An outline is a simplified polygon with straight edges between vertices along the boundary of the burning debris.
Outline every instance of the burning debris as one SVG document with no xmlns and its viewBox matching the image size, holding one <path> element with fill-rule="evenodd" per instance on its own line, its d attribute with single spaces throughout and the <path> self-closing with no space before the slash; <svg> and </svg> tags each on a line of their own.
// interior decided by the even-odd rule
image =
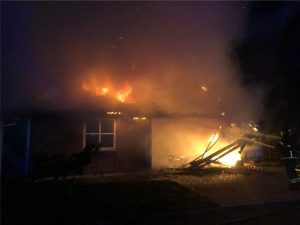
<svg viewBox="0 0 300 225">
<path fill-rule="evenodd" d="M 213 123 L 213 121 L 206 121 L 206 126 L 208 127 L 197 128 L 197 125 L 187 124 L 192 121 L 199 124 L 200 120 L 187 120 L 176 126 L 171 125 L 171 121 L 166 121 L 166 123 L 160 124 L 159 128 L 161 133 L 157 131 L 156 125 L 154 122 L 153 130 L 159 134 L 159 136 L 164 135 L 177 144 L 165 144 L 163 138 L 157 137 L 154 134 L 153 149 L 153 160 L 154 164 L 160 163 L 158 168 L 164 168 L 168 167 L 180 169 L 197 169 L 211 167 L 224 167 L 228 168 L 239 167 L 243 167 L 243 165 L 248 165 L 251 160 L 259 161 L 261 147 L 264 146 L 271 148 L 275 147 L 269 144 L 271 139 L 278 139 L 279 137 L 273 135 L 269 135 L 258 132 L 258 126 L 252 122 L 248 124 L 244 129 L 240 128 L 235 125 L 229 126 L 217 125 L 213 132 L 210 127 Z M 165 150 L 158 153 L 157 147 Z M 162 161 L 163 157 L 168 163 L 164 164 Z M 170 154 L 163 155 L 164 151 Z M 253 152 L 255 152 L 255 159 L 250 157 L 254 157 Z M 177 130 L 181 130 L 183 132 L 178 132 Z M 198 132 L 198 136 L 194 133 Z M 167 126 L 164 128 L 161 126 Z"/>
<path fill-rule="evenodd" d="M 249 122 L 249 126 L 254 130 L 250 131 L 244 132 L 243 136 L 239 138 L 233 142 L 225 146 L 218 150 L 213 151 L 209 154 L 205 154 L 219 141 L 219 136 L 216 132 L 210 137 L 208 146 L 207 147 L 203 154 L 193 160 L 185 165 L 184 167 L 191 168 L 202 168 L 213 163 L 220 163 L 226 166 L 236 166 L 239 161 L 242 167 L 243 161 L 241 154 L 246 146 L 252 144 L 256 144 L 260 146 L 264 146 L 275 149 L 275 147 L 271 145 L 265 143 L 259 138 L 266 137 L 274 139 L 280 139 L 280 137 L 272 135 L 267 135 L 262 133 L 258 133 L 258 128 Z"/>
</svg>

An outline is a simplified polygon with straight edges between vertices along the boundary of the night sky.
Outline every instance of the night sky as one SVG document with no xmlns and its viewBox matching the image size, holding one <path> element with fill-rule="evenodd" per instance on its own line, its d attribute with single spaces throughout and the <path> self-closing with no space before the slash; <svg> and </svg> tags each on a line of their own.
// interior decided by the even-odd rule
<svg viewBox="0 0 300 225">
<path fill-rule="evenodd" d="M 266 2 L 262 3 L 252 3 L 246 25 L 247 28 L 242 39 L 234 45 L 233 49 L 234 57 L 238 62 L 241 68 L 243 82 L 248 86 L 263 88 L 263 101 L 262 124 L 270 131 L 279 130 L 287 126 L 295 128 L 299 133 L 300 121 L 299 117 L 300 113 L 299 100 L 300 76 L 300 13 L 300 4 L 297 2 L 278 2 L 270 4 Z"/>
<path fill-rule="evenodd" d="M 19 2 L 2 2 L 1 13 L 2 32 L 1 37 L 2 112 L 6 113 L 24 108 L 41 109 L 61 109 L 79 106 L 90 97 L 82 91 L 82 83 L 108 84 L 120 90 L 128 84 L 133 87 L 130 97 L 132 102 L 156 105 L 160 110 L 168 112 L 184 112 L 217 113 L 224 112 L 233 118 L 252 119 L 259 120 L 268 117 L 272 123 L 277 120 L 285 120 L 291 108 L 294 119 L 299 111 L 296 99 L 299 82 L 299 12 L 300 4 L 296 2 L 280 3 L 210 2 L 35 2 L 28 3 Z M 207 92 L 203 91 L 202 87 L 207 87 Z"/>
</svg>

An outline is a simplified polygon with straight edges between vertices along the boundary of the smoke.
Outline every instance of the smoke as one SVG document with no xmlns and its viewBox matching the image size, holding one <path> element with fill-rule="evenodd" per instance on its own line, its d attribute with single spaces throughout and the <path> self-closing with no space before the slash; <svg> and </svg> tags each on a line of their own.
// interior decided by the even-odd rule
<svg viewBox="0 0 300 225">
<path fill-rule="evenodd" d="M 3 25 L 9 36 L 18 35 L 23 41 L 13 50 L 27 58 L 16 62 L 10 61 L 6 72 L 10 70 L 10 75 L 6 78 L 8 83 L 12 83 L 18 76 L 22 77 L 21 81 L 4 93 L 11 98 L 7 98 L 7 106 L 30 105 L 55 108 L 70 107 L 77 107 L 89 97 L 82 90 L 82 82 L 94 82 L 100 85 L 110 85 L 117 89 L 127 84 L 132 86 L 131 100 L 137 103 L 147 104 L 150 111 L 154 106 L 163 112 L 176 113 L 198 113 L 217 114 L 225 112 L 228 117 L 236 119 L 256 119 L 260 110 L 260 93 L 245 88 L 238 79 L 239 69 L 230 57 L 233 42 L 241 36 L 247 11 L 242 2 L 133 2 L 124 4 L 104 2 L 92 2 L 88 3 L 78 2 L 71 3 L 43 3 L 27 4 L 17 7 L 19 17 L 14 17 L 14 10 L 6 16 L 8 24 L 18 25 L 22 20 L 22 33 L 11 32 L 8 25 Z M 7 2 L 6 8 L 11 8 Z"/>
<path fill-rule="evenodd" d="M 256 119 L 260 111 L 260 90 L 248 90 L 241 84 L 238 67 L 230 57 L 234 41 L 239 38 L 242 31 L 246 14 L 240 3 L 197 3 L 153 3 L 136 7 L 129 20 L 126 15 L 114 19 L 115 26 L 109 36 L 113 37 L 105 48 L 96 46 L 103 45 L 95 42 L 89 43 L 94 49 L 85 51 L 81 46 L 77 45 L 77 55 L 81 56 L 73 61 L 83 64 L 81 72 L 74 76 L 79 76 L 77 80 L 81 82 L 92 78 L 99 83 L 109 83 L 120 87 L 126 83 L 130 83 L 133 88 L 131 96 L 136 103 L 148 104 L 150 109 L 153 105 L 163 112 L 174 113 L 195 113 L 218 114 L 225 112 L 227 116 L 239 120 Z M 89 63 L 87 59 L 92 55 L 93 60 Z M 121 22 L 127 17 L 127 23 Z M 126 10 L 133 11 L 130 7 Z M 208 90 L 204 91 L 203 87 Z"/>
</svg>

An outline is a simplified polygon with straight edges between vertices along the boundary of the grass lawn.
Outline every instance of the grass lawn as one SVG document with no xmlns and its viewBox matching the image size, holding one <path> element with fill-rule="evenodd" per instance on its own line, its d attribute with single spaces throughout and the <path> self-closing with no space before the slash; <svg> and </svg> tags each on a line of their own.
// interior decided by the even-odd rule
<svg viewBox="0 0 300 225">
<path fill-rule="evenodd" d="M 215 204 L 178 184 L 170 181 L 156 181 L 140 182 L 87 184 L 85 183 L 78 183 L 71 185 L 71 182 L 61 181 L 46 181 L 46 182 L 23 184 L 19 182 L 7 183 L 2 184 L 2 224 L 66 224 L 83 221 L 89 221 L 101 219 L 120 218 L 125 217 L 142 216 L 152 214 L 206 208 L 215 206 Z"/>
</svg>

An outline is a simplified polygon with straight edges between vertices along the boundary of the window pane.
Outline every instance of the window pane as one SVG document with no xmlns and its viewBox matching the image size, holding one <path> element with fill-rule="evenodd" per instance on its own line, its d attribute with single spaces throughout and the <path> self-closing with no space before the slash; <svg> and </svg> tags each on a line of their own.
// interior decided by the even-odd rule
<svg viewBox="0 0 300 225">
<path fill-rule="evenodd" d="M 87 120 L 86 123 L 86 132 L 89 133 L 99 133 L 99 120 Z"/>
<path fill-rule="evenodd" d="M 97 146 L 99 143 L 99 136 L 97 135 L 86 135 L 86 146 L 90 146 L 92 145 Z"/>
<path fill-rule="evenodd" d="M 114 131 L 114 120 L 101 120 L 101 133 L 113 133 Z"/>
<path fill-rule="evenodd" d="M 102 147 L 114 147 L 114 135 L 101 135 L 101 139 Z"/>
</svg>

